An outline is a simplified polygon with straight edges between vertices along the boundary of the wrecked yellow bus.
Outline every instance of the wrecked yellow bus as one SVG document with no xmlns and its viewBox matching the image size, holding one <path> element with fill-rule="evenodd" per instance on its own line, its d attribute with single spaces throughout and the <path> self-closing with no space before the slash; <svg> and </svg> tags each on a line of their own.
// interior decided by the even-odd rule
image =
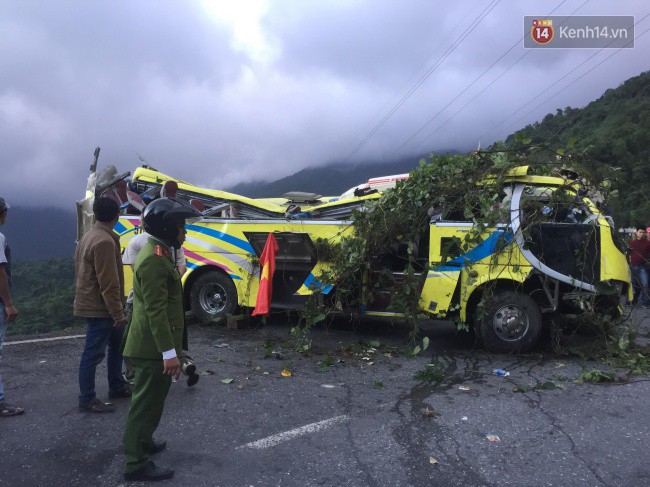
<svg viewBox="0 0 650 487">
<path fill-rule="evenodd" d="M 544 205 L 556 190 L 573 191 L 575 182 L 559 177 L 535 176 L 526 165 L 510 171 L 501 203 L 504 213 L 503 222 L 494 228 L 486 228 L 480 243 L 465 251 L 452 244 L 472 230 L 474 223 L 458 215 L 437 211 L 432 214 L 428 228 L 415 249 L 422 284 L 419 291 L 419 309 L 432 318 L 452 318 L 477 329 L 487 349 L 496 352 L 526 352 L 534 346 L 542 329 L 542 314 L 576 312 L 585 299 L 590 299 L 598 310 L 609 313 L 617 308 L 621 295 L 631 299 L 631 284 L 626 256 L 616 245 L 613 225 L 587 197 L 575 195 L 573 207 L 549 211 L 548 221 L 537 223 L 525 239 L 522 230 L 528 204 Z M 203 219 L 188 225 L 184 249 L 188 269 L 182 280 L 187 308 L 198 320 L 208 321 L 255 305 L 260 277 L 258 262 L 269 233 L 273 233 L 278 243 L 271 307 L 276 309 L 301 308 L 316 290 L 325 297 L 333 293 L 333 285 L 320 282 L 323 272 L 330 269 L 328 262 L 319 260 L 315 245 L 319 238 L 334 242 L 354 232 L 353 211 L 364 206 L 366 201 L 380 197 L 381 192 L 365 186 L 340 198 L 302 193 L 271 199 L 257 200 L 221 191 L 202 188 L 166 175 L 148 166 L 139 167 L 132 173 L 96 172 L 96 162 L 89 177 L 85 200 L 78 202 L 78 231 L 81 235 L 92 222 L 92 201 L 95 195 L 108 195 L 121 203 L 122 214 L 115 227 L 123 249 L 141 229 L 139 213 L 147 202 L 170 190 L 177 197 L 188 201 L 202 211 Z M 343 311 L 367 316 L 400 317 L 390 306 L 404 273 L 397 245 L 395 255 L 373 261 L 363 278 L 370 286 L 378 274 L 391 273 L 395 285 L 379 293 L 377 299 Z M 492 296 L 487 305 L 479 311 L 479 304 L 489 286 Z M 131 287 L 131 268 L 125 265 L 126 293 Z M 574 258 L 577 247 L 585 250 L 581 259 Z"/>
</svg>

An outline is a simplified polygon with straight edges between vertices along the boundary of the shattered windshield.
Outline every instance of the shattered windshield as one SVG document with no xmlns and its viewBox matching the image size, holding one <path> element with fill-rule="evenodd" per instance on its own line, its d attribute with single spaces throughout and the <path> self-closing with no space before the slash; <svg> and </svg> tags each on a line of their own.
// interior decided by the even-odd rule
<svg viewBox="0 0 650 487">
<path fill-rule="evenodd" d="M 557 188 L 526 186 L 523 193 L 520 208 L 523 213 L 524 219 L 529 222 L 544 223 L 577 224 L 585 224 L 597 220 L 598 216 L 580 196 L 573 191 L 565 188 Z M 505 188 L 506 195 L 502 203 L 502 208 L 509 208 L 512 188 Z"/>
</svg>

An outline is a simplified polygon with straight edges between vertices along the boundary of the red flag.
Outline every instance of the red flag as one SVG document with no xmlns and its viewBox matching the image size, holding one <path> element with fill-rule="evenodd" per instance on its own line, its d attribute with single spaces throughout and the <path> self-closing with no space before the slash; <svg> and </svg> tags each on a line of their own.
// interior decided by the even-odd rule
<svg viewBox="0 0 650 487">
<path fill-rule="evenodd" d="M 256 306 L 251 316 L 261 315 L 268 316 L 272 297 L 272 281 L 275 270 L 275 257 L 279 249 L 278 243 L 273 233 L 269 233 L 267 240 L 260 259 L 260 264 L 262 267 L 256 302 Z"/>
</svg>

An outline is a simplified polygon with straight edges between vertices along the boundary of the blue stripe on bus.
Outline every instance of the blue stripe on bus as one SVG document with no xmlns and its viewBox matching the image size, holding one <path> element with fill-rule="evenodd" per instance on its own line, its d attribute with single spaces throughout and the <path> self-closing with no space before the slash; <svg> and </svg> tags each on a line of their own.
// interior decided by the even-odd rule
<svg viewBox="0 0 650 487">
<path fill-rule="evenodd" d="M 225 233 L 205 227 L 201 226 L 193 225 L 186 225 L 187 231 L 192 231 L 210 236 L 221 240 L 239 248 L 243 250 L 248 253 L 254 254 L 255 252 L 253 248 L 250 243 L 246 241 Z"/>
<path fill-rule="evenodd" d="M 117 221 L 114 227 L 115 232 L 121 235 L 126 231 L 126 227 L 119 221 Z"/>
<path fill-rule="evenodd" d="M 443 272 L 458 271 L 467 266 L 482 260 L 491 255 L 497 252 L 498 249 L 502 249 L 513 241 L 515 235 L 511 232 L 505 232 L 497 230 L 481 243 L 466 253 L 447 262 L 442 266 L 432 269 L 434 271 Z"/>
<path fill-rule="evenodd" d="M 303 285 L 309 289 L 312 285 L 316 286 L 320 288 L 323 294 L 327 294 L 333 289 L 333 285 L 324 285 L 320 282 L 316 280 L 314 275 L 311 272 L 309 275 L 303 284 Z"/>
</svg>

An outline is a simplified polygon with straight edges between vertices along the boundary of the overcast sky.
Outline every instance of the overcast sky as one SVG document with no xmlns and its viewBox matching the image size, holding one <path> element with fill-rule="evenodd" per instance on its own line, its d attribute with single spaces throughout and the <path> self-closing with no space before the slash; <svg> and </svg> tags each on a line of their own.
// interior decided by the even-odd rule
<svg viewBox="0 0 650 487">
<path fill-rule="evenodd" d="M 501 0 L 434 1 L 430 0 L 165 0 L 61 1 L 0 0 L 0 195 L 16 206 L 52 205 L 70 208 L 82 197 L 94 147 L 101 146 L 100 167 L 112 163 L 120 170 L 133 170 L 139 164 L 138 155 L 163 172 L 207 187 L 224 188 L 243 181 L 279 179 L 306 167 L 336 162 L 379 161 L 431 150 L 468 149 L 486 145 L 563 106 L 583 106 L 630 77 L 650 69 L 650 32 L 637 40 L 635 49 L 624 49 L 550 100 L 551 96 L 609 56 L 612 50 L 525 50 L 522 43 L 524 15 L 554 15 L 635 15 L 637 22 L 650 12 L 648 1 L 574 0 L 531 1 Z M 637 24 L 636 36 L 650 27 L 650 17 Z M 541 96 L 537 96 L 564 75 L 564 79 Z M 483 77 L 470 84 L 496 61 Z"/>
</svg>

